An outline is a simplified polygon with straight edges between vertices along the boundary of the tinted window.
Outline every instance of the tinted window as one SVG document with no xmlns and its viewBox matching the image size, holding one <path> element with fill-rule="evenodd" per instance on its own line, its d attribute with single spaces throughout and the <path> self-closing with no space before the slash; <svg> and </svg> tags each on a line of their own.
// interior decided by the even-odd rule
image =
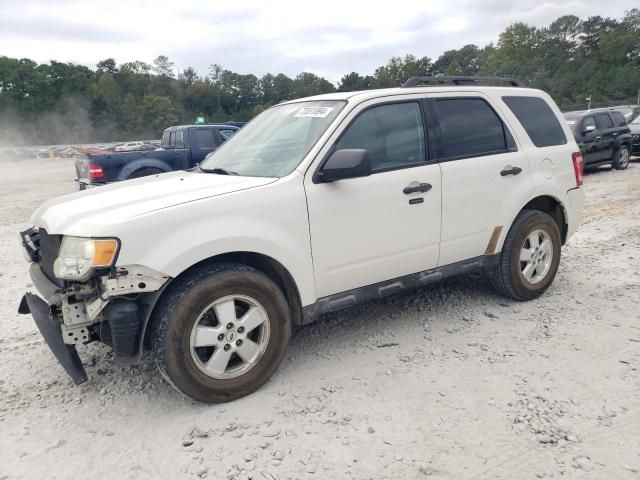
<svg viewBox="0 0 640 480">
<path fill-rule="evenodd" d="M 236 131 L 237 130 L 231 129 L 220 129 L 219 132 L 224 141 L 225 141 L 231 137 Z"/>
<path fill-rule="evenodd" d="M 422 117 L 420 106 L 416 103 L 403 103 L 399 104 L 384 105 L 367 110 L 357 117 L 344 133 L 336 145 L 336 150 L 345 149 L 366 149 L 369 154 L 373 170 L 383 170 L 419 164 L 425 161 L 425 147 Z"/>
<path fill-rule="evenodd" d="M 175 148 L 184 148 L 183 131 L 184 130 L 178 130 L 174 133 L 176 133 Z"/>
<path fill-rule="evenodd" d="M 176 142 L 176 133 L 175 131 L 171 131 L 170 133 L 170 137 L 169 144 L 170 148 L 175 148 Z"/>
<path fill-rule="evenodd" d="M 621 127 L 626 126 L 627 122 L 623 114 L 619 112 L 615 111 L 610 113 L 612 117 L 616 127 Z"/>
<path fill-rule="evenodd" d="M 467 98 L 458 98 L 454 99 L 439 99 L 435 101 L 435 108 L 440 127 L 440 137 L 437 148 L 439 159 L 466 156 L 476 156 L 504 152 L 509 149 L 507 136 L 503 123 L 489 105 L 483 99 Z"/>
<path fill-rule="evenodd" d="M 557 118 L 544 99 L 537 97 L 507 96 L 502 98 L 505 103 L 511 110 L 520 122 L 535 146 L 540 147 L 544 147 L 558 145 L 562 145 L 567 143 L 566 137 Z"/>
<path fill-rule="evenodd" d="M 213 134 L 213 130 L 207 129 L 199 128 L 195 130 L 195 136 L 198 147 L 202 149 L 205 148 L 214 148 Z"/>
<path fill-rule="evenodd" d="M 609 115 L 605 113 L 601 114 L 599 114 L 595 115 L 597 128 L 599 130 L 603 130 L 611 128 L 613 128 L 613 123 Z"/>
</svg>

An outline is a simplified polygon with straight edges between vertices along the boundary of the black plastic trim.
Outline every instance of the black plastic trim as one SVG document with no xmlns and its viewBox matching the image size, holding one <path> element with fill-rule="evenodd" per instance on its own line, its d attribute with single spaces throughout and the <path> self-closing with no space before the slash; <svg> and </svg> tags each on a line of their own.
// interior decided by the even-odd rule
<svg viewBox="0 0 640 480">
<path fill-rule="evenodd" d="M 318 299 L 315 303 L 303 308 L 303 324 L 311 323 L 321 315 L 353 306 L 364 302 L 381 298 L 403 291 L 417 288 L 441 281 L 446 278 L 475 271 L 487 271 L 497 267 L 500 253 L 490 255 L 485 255 L 424 271 L 419 272 L 394 279 L 358 288 Z"/>
<path fill-rule="evenodd" d="M 50 305 L 57 305 L 61 304 L 61 297 L 62 291 L 60 286 L 50 280 L 45 274 L 40 265 L 36 263 L 31 263 L 29 270 L 30 277 L 34 286 Z"/>
<path fill-rule="evenodd" d="M 87 376 L 85 370 L 74 345 L 68 345 L 64 343 L 61 330 L 61 324 L 51 316 L 50 309 L 46 302 L 34 295 L 27 293 L 24 298 L 36 324 L 46 342 L 56 358 L 74 382 L 76 384 L 80 384 L 87 381 Z"/>
</svg>

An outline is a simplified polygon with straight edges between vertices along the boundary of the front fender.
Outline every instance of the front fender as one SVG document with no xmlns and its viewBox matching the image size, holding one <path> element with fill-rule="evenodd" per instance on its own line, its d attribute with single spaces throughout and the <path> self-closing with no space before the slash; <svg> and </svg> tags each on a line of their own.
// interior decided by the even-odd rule
<svg viewBox="0 0 640 480">
<path fill-rule="evenodd" d="M 306 202 L 299 173 L 291 177 L 261 186 L 200 200 L 187 202 L 134 217 L 111 229 L 114 235 L 120 238 L 122 247 L 118 261 L 118 265 L 141 264 L 172 277 L 176 277 L 197 263 L 219 255 L 246 252 L 260 254 L 276 260 L 290 273 L 298 288 L 303 306 L 315 302 L 315 288 Z"/>
<path fill-rule="evenodd" d="M 119 174 L 117 180 L 120 181 L 128 179 L 134 172 L 143 168 L 156 168 L 164 172 L 168 172 L 173 170 L 169 164 L 162 160 L 151 158 L 141 158 L 124 165 Z"/>
</svg>

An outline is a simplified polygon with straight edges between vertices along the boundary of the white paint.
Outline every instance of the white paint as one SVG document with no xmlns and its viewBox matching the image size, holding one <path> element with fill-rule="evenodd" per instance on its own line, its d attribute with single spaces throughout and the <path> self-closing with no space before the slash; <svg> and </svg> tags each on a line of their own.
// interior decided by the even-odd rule
<svg viewBox="0 0 640 480">
<path fill-rule="evenodd" d="M 266 255 L 280 262 L 291 274 L 306 306 L 323 296 L 482 255 L 496 226 L 503 226 L 498 252 L 516 215 L 529 200 L 544 194 L 560 200 L 567 212 L 570 234 L 576 230 L 582 211 L 582 189 L 566 193 L 575 186 L 571 153 L 578 150 L 566 123 L 560 122 L 569 142 L 565 145 L 543 148 L 534 147 L 523 128 L 501 99 L 503 95 L 539 96 L 549 102 L 560 121 L 562 116 L 547 94 L 533 89 L 485 87 L 425 87 L 371 91 L 354 94 L 335 93 L 315 99 L 345 99 L 347 105 L 292 174 L 279 179 L 231 176 L 197 173 L 177 172 L 123 182 L 50 200 L 38 209 L 31 220 L 51 233 L 92 237 L 118 237 L 122 244 L 117 266 L 141 265 L 174 277 L 203 259 L 230 252 L 247 251 Z M 325 184 L 314 184 L 312 178 L 331 147 L 353 118 L 364 108 L 396 100 L 420 99 L 441 96 L 483 96 L 494 108 L 513 133 L 519 151 L 515 152 L 413 167 Z M 423 194 L 404 195 L 403 188 L 413 181 L 432 184 L 432 190 Z M 507 165 L 522 167 L 520 175 L 502 177 L 499 172 Z M 542 165 L 546 158 L 555 164 L 552 177 Z M 423 204 L 408 204 L 413 197 L 424 197 Z"/>
</svg>

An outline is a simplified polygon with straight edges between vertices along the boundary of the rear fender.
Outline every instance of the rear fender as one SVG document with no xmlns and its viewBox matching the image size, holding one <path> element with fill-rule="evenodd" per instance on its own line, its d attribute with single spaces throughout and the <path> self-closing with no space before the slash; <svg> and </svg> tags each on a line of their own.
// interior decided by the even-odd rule
<svg viewBox="0 0 640 480">
<path fill-rule="evenodd" d="M 166 162 L 158 159 L 150 158 L 142 158 L 126 164 L 122 169 L 119 174 L 117 180 L 119 181 L 128 179 L 133 173 L 141 169 L 146 168 L 156 168 L 164 172 L 168 172 L 174 170 Z"/>
</svg>

